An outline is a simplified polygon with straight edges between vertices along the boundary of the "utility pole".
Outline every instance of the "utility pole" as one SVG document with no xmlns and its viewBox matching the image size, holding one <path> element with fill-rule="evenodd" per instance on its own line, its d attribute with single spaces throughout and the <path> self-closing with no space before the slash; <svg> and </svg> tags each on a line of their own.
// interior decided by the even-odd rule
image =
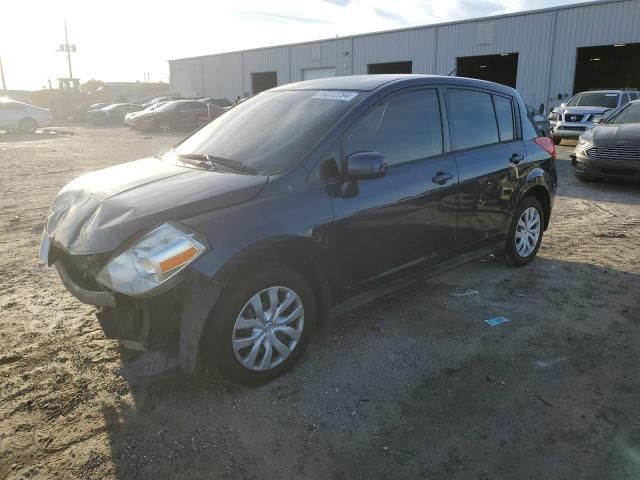
<svg viewBox="0 0 640 480">
<path fill-rule="evenodd" d="M 69 44 L 67 24 L 66 19 L 64 20 L 65 38 L 65 43 L 59 45 L 58 51 L 66 54 L 68 64 L 69 76 L 69 84 L 71 84 L 73 77 L 71 54 L 76 52 L 76 44 Z"/>
<path fill-rule="evenodd" d="M 73 47 L 74 52 L 75 50 L 75 45 L 71 46 L 69 43 L 68 36 L 68 31 L 67 26 L 66 19 L 64 20 L 65 38 L 65 49 L 67 56 L 69 72 L 69 78 L 72 79 L 73 77 L 72 69 L 71 54 L 71 47 Z"/>
<path fill-rule="evenodd" d="M 1 56 L 0 58 L 0 76 L 2 83 L 2 90 L 5 91 L 7 90 L 3 67 Z"/>
</svg>

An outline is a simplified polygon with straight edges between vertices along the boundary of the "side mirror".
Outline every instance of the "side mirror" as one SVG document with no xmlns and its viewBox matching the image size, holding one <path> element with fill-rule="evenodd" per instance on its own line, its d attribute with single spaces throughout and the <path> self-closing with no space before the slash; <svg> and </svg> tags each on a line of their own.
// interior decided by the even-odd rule
<svg viewBox="0 0 640 480">
<path fill-rule="evenodd" d="M 602 115 L 595 115 L 591 120 L 591 121 L 594 125 L 598 125 L 604 122 L 604 116 Z"/>
<path fill-rule="evenodd" d="M 386 171 L 387 165 L 384 157 L 381 153 L 371 151 L 367 152 L 353 153 L 346 158 L 345 178 L 349 180 L 357 180 L 372 179 L 384 177 Z"/>
<path fill-rule="evenodd" d="M 566 106 L 566 103 L 561 103 L 560 107 L 563 108 L 567 107 Z"/>
</svg>

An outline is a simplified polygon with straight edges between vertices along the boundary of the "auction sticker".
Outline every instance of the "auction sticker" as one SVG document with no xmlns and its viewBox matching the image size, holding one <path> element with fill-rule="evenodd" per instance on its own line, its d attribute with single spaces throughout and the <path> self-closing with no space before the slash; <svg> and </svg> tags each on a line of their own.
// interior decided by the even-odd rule
<svg viewBox="0 0 640 480">
<path fill-rule="evenodd" d="M 348 91 L 320 91 L 311 98 L 324 99 L 331 100 L 350 101 L 358 95 L 358 92 Z"/>
</svg>

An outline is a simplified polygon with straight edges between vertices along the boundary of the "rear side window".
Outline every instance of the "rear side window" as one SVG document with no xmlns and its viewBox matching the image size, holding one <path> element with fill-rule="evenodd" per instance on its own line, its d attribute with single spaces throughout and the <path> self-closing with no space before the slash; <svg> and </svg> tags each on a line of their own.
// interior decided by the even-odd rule
<svg viewBox="0 0 640 480">
<path fill-rule="evenodd" d="M 206 109 L 206 105 L 204 103 L 200 102 L 187 102 L 189 103 L 184 103 L 178 106 L 178 111 L 193 111 L 204 110 Z"/>
<path fill-rule="evenodd" d="M 514 120 L 512 102 L 509 98 L 500 96 L 494 96 L 494 102 L 499 131 L 499 137 L 502 142 L 513 140 L 515 138 L 514 131 Z"/>
<path fill-rule="evenodd" d="M 453 145 L 455 149 L 460 150 L 498 143 L 499 135 L 492 99 L 490 94 L 476 91 L 459 89 L 447 89 L 447 110 Z"/>
<path fill-rule="evenodd" d="M 388 165 L 395 165 L 440 154 L 443 152 L 442 128 L 440 110 L 437 92 L 435 89 L 424 89 L 398 94 L 384 99 L 355 124 L 344 139 L 343 147 L 345 155 L 363 151 L 376 151 L 383 154 Z"/>
<path fill-rule="evenodd" d="M 625 93 L 623 99 L 623 105 L 631 101 L 630 95 L 627 93 Z"/>
</svg>

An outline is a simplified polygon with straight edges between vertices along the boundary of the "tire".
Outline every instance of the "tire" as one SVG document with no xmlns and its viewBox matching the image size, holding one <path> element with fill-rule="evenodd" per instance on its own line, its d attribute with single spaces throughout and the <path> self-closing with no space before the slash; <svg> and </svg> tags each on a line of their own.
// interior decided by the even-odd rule
<svg viewBox="0 0 640 480">
<path fill-rule="evenodd" d="M 256 385 L 268 382 L 289 370 L 306 349 L 315 326 L 317 313 L 314 293 L 308 281 L 296 271 L 286 266 L 268 266 L 247 277 L 237 278 L 227 286 L 221 296 L 220 306 L 215 306 L 210 316 L 201 347 L 209 366 L 228 382 L 243 385 Z M 268 312 L 272 311 L 274 302 L 280 308 L 290 300 L 294 300 L 280 314 L 269 319 Z M 255 321 L 259 316 L 253 305 L 258 305 L 266 314 L 261 321 Z M 277 302 L 272 301 L 272 291 L 277 291 Z M 292 316 L 290 320 L 282 323 L 278 321 Z M 287 328 L 287 334 L 283 333 L 282 328 Z M 276 349 L 276 341 L 281 345 Z M 290 353 L 285 352 L 291 347 Z M 267 361 L 270 365 L 265 367 Z"/>
<path fill-rule="evenodd" d="M 582 173 L 573 172 L 575 177 L 580 181 L 583 182 L 600 182 L 604 181 L 604 178 L 596 176 L 581 174 Z"/>
<path fill-rule="evenodd" d="M 514 267 L 521 267 L 531 262 L 536 256 L 542 240 L 545 220 L 544 210 L 539 200 L 532 196 L 524 198 L 517 207 L 512 219 L 503 253 L 503 257 L 507 264 Z M 537 230 L 535 225 L 536 218 L 533 211 L 537 214 Z"/>
<path fill-rule="evenodd" d="M 33 133 L 37 130 L 38 126 L 38 124 L 36 120 L 32 118 L 25 118 L 21 120 L 20 120 L 18 128 L 19 132 L 24 133 Z"/>
<path fill-rule="evenodd" d="M 171 132 L 172 128 L 170 122 L 162 120 L 157 123 L 157 130 L 163 133 L 166 133 Z"/>
<path fill-rule="evenodd" d="M 561 141 L 562 143 L 562 138 L 554 136 L 551 137 L 554 144 L 555 145 L 560 145 Z"/>
</svg>

